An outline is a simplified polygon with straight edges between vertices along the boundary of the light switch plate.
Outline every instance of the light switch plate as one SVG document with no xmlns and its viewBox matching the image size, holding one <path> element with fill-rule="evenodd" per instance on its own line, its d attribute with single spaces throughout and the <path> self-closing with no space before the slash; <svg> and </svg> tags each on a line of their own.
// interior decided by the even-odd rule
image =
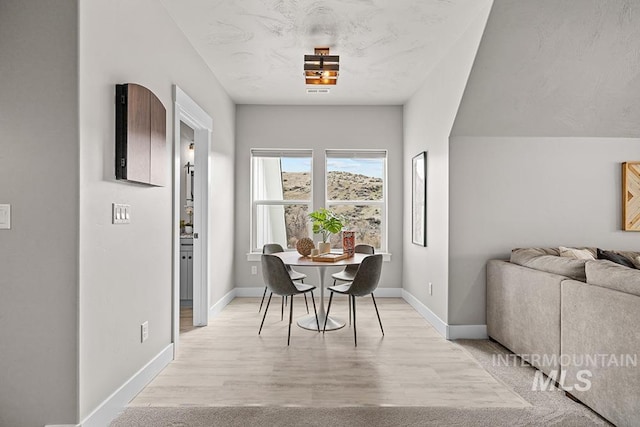
<svg viewBox="0 0 640 427">
<path fill-rule="evenodd" d="M 112 224 L 130 224 L 130 212 L 131 206 L 126 204 L 122 204 L 112 203 Z"/>
<path fill-rule="evenodd" d="M 0 229 L 10 229 L 10 216 L 11 218 L 10 211 L 10 204 L 0 204 Z"/>
</svg>

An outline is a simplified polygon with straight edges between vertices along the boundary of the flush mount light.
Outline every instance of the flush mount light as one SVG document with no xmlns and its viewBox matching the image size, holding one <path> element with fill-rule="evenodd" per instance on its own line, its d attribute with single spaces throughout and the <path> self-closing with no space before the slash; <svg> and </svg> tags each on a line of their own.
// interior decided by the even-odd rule
<svg viewBox="0 0 640 427">
<path fill-rule="evenodd" d="M 307 85 L 336 85 L 339 69 L 339 55 L 329 55 L 329 48 L 323 47 L 325 48 L 315 48 L 314 55 L 304 55 L 304 67 L 305 81 Z"/>
</svg>

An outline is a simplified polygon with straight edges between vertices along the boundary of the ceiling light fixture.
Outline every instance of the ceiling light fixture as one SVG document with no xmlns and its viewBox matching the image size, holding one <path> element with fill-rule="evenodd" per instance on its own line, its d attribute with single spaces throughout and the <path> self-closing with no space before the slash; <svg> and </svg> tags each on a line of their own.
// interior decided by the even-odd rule
<svg viewBox="0 0 640 427">
<path fill-rule="evenodd" d="M 339 71 L 339 55 L 329 55 L 329 48 L 324 47 L 322 48 L 315 48 L 315 52 L 314 55 L 304 55 L 304 67 L 305 81 L 307 85 L 336 85 Z"/>
</svg>

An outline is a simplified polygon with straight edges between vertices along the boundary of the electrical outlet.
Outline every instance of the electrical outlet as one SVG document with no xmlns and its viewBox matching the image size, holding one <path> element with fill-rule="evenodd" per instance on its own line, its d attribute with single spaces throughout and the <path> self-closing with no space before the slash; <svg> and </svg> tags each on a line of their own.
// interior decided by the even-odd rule
<svg viewBox="0 0 640 427">
<path fill-rule="evenodd" d="M 251 266 L 251 274 L 253 275 L 257 275 L 257 266 Z"/>
<path fill-rule="evenodd" d="M 429 282 L 429 295 L 432 295 L 433 293 L 433 287 L 431 282 Z"/>
<path fill-rule="evenodd" d="M 148 321 L 146 321 L 141 324 L 141 342 L 145 342 L 148 338 Z"/>
</svg>

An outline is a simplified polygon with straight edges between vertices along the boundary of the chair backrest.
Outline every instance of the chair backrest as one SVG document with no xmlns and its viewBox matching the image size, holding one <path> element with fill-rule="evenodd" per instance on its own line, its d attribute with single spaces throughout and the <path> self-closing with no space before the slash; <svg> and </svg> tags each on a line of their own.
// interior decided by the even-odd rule
<svg viewBox="0 0 640 427">
<path fill-rule="evenodd" d="M 375 254 L 375 250 L 373 246 L 366 244 L 357 244 L 354 249 L 356 253 L 369 254 Z"/>
<path fill-rule="evenodd" d="M 284 251 L 283 247 L 279 244 L 275 243 L 268 243 L 263 246 L 263 254 L 271 254 L 275 253 L 284 252 Z M 286 270 L 289 272 L 292 270 L 290 266 L 289 265 L 285 265 Z"/>
<path fill-rule="evenodd" d="M 354 249 L 355 253 L 368 254 L 374 254 L 375 250 L 373 246 L 366 244 L 357 244 Z M 358 265 L 349 265 L 345 267 L 344 271 L 351 274 L 355 274 L 357 271 L 359 267 Z"/>
<path fill-rule="evenodd" d="M 268 243 L 263 246 L 263 250 L 262 253 L 265 254 L 271 254 L 280 252 L 284 252 L 284 251 L 283 247 L 279 244 L 275 243 Z"/>
<path fill-rule="evenodd" d="M 292 281 L 283 261 L 278 256 L 267 254 L 263 254 L 261 258 L 263 280 L 270 291 L 278 295 L 293 295 L 299 293 Z"/>
<path fill-rule="evenodd" d="M 375 255 L 371 255 L 365 258 L 360 265 L 348 292 L 353 295 L 358 296 L 363 296 L 372 293 L 377 287 L 380 279 L 383 259 L 382 254 L 377 254 Z"/>
</svg>

